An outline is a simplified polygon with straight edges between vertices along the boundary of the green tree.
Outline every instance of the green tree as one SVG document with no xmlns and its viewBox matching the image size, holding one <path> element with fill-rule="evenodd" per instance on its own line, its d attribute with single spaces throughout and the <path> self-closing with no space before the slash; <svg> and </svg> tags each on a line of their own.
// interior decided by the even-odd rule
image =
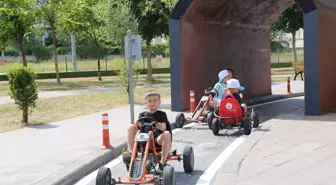
<svg viewBox="0 0 336 185">
<path fill-rule="evenodd" d="M 139 0 L 137 1 L 132 1 L 132 9 L 135 16 L 139 21 L 139 31 L 146 44 L 147 66 L 148 70 L 147 75 L 147 80 L 153 80 L 152 76 L 151 57 L 151 43 L 152 39 L 158 36 L 168 35 L 169 30 L 168 27 L 169 18 L 173 4 L 173 0 L 158 1 L 148 0 Z"/>
<path fill-rule="evenodd" d="M 18 48 L 19 48 L 22 56 L 23 62 L 23 66 L 27 66 L 27 62 L 24 50 L 24 41 L 28 34 L 33 28 L 40 14 L 37 10 L 36 4 L 36 0 L 1 0 L 0 3 L 0 43 L 7 43 L 11 41 L 11 40 L 15 40 L 18 44 Z M 2 44 L 2 49 L 5 44 Z"/>
<path fill-rule="evenodd" d="M 55 64 L 56 77 L 58 85 L 59 84 L 61 84 L 61 80 L 60 79 L 58 63 L 57 56 L 57 37 L 56 32 L 57 14 L 59 13 L 60 7 L 62 0 L 44 0 L 42 1 L 38 1 L 41 9 L 43 23 L 47 24 L 48 26 L 51 30 L 52 41 L 53 47 L 53 56 Z"/>
<path fill-rule="evenodd" d="M 10 71 L 8 74 L 9 82 L 8 80 L 9 88 L 9 94 L 12 99 L 14 99 L 15 102 L 23 112 L 22 121 L 23 123 L 28 124 L 28 116 L 29 110 L 35 107 L 38 96 L 36 79 L 37 77 L 36 73 L 29 68 L 25 67 L 20 67 L 22 68 L 16 68 Z"/>
<path fill-rule="evenodd" d="M 100 61 L 101 57 L 101 47 L 106 41 L 106 35 L 105 31 L 106 21 L 105 23 L 107 12 L 107 1 L 101 0 L 66 0 L 62 5 L 61 10 L 62 8 L 62 12 L 60 15 L 58 25 L 59 30 L 69 34 L 73 32 L 85 33 L 94 40 L 95 45 L 98 50 L 98 59 L 97 63 L 98 75 L 98 80 L 102 82 Z"/>
<path fill-rule="evenodd" d="M 271 33 L 275 31 L 279 31 L 281 30 L 292 35 L 292 41 L 294 57 L 294 61 L 297 61 L 297 54 L 295 45 L 296 43 L 296 31 L 297 31 L 301 28 L 303 28 L 303 14 L 299 6 L 296 3 L 294 4 L 283 12 L 277 21 L 274 23 L 273 24 L 271 28 Z"/>
<path fill-rule="evenodd" d="M 121 54 L 124 54 L 124 38 L 127 33 L 128 29 L 129 30 L 134 34 L 138 34 L 138 20 L 133 16 L 131 8 L 131 4 L 129 1 L 119 0 L 113 0 L 109 2 L 107 16 L 107 20 L 106 31 L 108 38 L 109 42 L 111 42 L 111 45 L 116 46 L 121 52 Z"/>
</svg>

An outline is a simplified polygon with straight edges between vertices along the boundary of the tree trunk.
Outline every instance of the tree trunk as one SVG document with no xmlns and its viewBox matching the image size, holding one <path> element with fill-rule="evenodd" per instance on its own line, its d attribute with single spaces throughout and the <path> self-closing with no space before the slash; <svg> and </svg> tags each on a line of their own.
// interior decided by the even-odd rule
<svg viewBox="0 0 336 185">
<path fill-rule="evenodd" d="M 59 84 L 61 84 L 61 82 L 60 78 L 58 64 L 57 56 L 56 47 L 57 47 L 56 43 L 57 45 L 56 40 L 56 34 L 55 30 L 54 23 L 51 23 L 50 26 L 51 26 L 52 34 L 53 50 L 53 55 L 55 63 L 55 67 L 57 82 Z"/>
<path fill-rule="evenodd" d="M 23 66 L 26 67 L 27 67 L 27 62 L 26 57 L 24 53 L 24 46 L 23 39 L 24 41 L 23 37 L 19 39 L 18 40 L 19 47 L 23 61 Z"/>
<path fill-rule="evenodd" d="M 97 64 L 98 70 L 98 80 L 101 81 L 102 81 L 101 72 L 100 56 L 101 51 L 100 53 L 100 47 L 97 43 L 98 53 L 98 60 Z"/>
<path fill-rule="evenodd" d="M 147 54 L 146 52 L 147 56 L 147 79 L 148 81 L 152 81 L 153 80 L 152 73 L 151 58 L 151 40 L 146 40 L 146 50 Z"/>
<path fill-rule="evenodd" d="M 23 109 L 23 113 L 22 122 L 26 125 L 28 125 L 28 107 L 26 107 Z"/>
<path fill-rule="evenodd" d="M 296 47 L 296 32 L 292 32 L 291 35 L 292 33 L 292 47 L 293 45 L 292 50 L 293 48 L 294 62 L 298 61 L 297 60 L 297 56 Z"/>
</svg>

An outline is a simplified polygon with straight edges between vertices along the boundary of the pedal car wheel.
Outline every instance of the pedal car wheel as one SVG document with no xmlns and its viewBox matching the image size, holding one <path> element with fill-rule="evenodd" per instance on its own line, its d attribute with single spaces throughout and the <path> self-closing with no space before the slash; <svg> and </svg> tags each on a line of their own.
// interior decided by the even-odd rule
<svg viewBox="0 0 336 185">
<path fill-rule="evenodd" d="M 185 173 L 189 173 L 193 172 L 194 166 L 194 152 L 192 147 L 191 146 L 187 146 L 184 148 L 183 155 L 183 166 Z"/>
<path fill-rule="evenodd" d="M 97 174 L 96 181 L 96 185 L 111 185 L 112 183 L 112 175 L 110 169 L 105 167 L 101 167 L 98 172 Z"/>
<path fill-rule="evenodd" d="M 213 112 L 209 112 L 207 115 L 207 123 L 210 130 L 212 129 L 212 121 L 214 118 L 214 113 Z"/>
<path fill-rule="evenodd" d="M 253 118 L 252 116 L 253 122 L 253 128 L 255 128 L 259 127 L 259 123 L 260 125 L 259 120 L 259 115 L 256 113 L 255 112 Z"/>
<path fill-rule="evenodd" d="M 184 125 L 186 121 L 185 117 L 183 113 L 179 113 L 176 117 L 175 122 L 175 127 L 178 128 L 182 128 Z"/>
<path fill-rule="evenodd" d="M 175 171 L 173 167 L 174 166 L 166 166 L 163 171 L 163 185 L 174 185 L 176 184 L 175 175 Z"/>
<path fill-rule="evenodd" d="M 218 118 L 214 118 L 212 121 L 212 130 L 213 134 L 217 136 L 219 133 L 219 125 L 220 127 L 219 123 L 219 119 Z"/>
<path fill-rule="evenodd" d="M 147 174 L 149 174 L 151 170 L 152 166 L 152 164 L 150 160 L 147 160 L 146 166 L 147 170 Z"/>
<path fill-rule="evenodd" d="M 251 133 L 251 119 L 249 117 L 246 117 L 245 121 L 244 119 L 244 134 L 246 135 L 250 135 Z"/>
</svg>

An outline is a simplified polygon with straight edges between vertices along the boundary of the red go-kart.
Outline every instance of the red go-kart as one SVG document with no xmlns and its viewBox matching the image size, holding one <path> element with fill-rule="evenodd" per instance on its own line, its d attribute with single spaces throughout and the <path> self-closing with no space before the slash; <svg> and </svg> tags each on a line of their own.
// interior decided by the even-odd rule
<svg viewBox="0 0 336 185">
<path fill-rule="evenodd" d="M 241 106 L 237 100 L 235 99 L 233 95 L 229 94 L 226 94 L 221 101 L 219 108 L 216 110 L 214 115 L 215 117 L 212 121 L 212 131 L 214 135 L 218 135 L 220 130 L 225 129 L 229 129 L 235 127 L 239 127 L 244 129 L 244 134 L 246 135 L 250 135 L 252 127 L 257 128 L 259 125 L 259 116 L 255 112 L 253 108 L 245 113 L 246 114 L 243 114 Z"/>
</svg>

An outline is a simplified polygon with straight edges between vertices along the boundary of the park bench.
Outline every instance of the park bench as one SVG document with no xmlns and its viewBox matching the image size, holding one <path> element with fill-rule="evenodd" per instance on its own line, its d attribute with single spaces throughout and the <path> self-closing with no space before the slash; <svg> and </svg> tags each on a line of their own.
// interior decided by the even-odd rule
<svg viewBox="0 0 336 185">
<path fill-rule="evenodd" d="M 301 76 L 301 80 L 303 80 L 303 75 L 302 77 L 304 70 L 304 61 L 296 61 L 292 63 L 293 69 L 295 73 L 294 81 L 295 79 L 296 81 L 296 77 L 300 74 Z"/>
</svg>

